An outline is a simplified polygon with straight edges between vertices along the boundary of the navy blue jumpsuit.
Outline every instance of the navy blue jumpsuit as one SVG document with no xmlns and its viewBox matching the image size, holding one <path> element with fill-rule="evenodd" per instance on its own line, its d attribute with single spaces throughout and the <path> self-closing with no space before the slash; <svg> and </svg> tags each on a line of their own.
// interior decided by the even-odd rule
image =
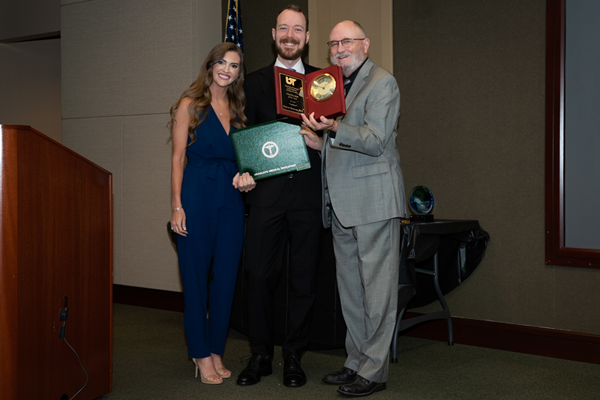
<svg viewBox="0 0 600 400">
<path fill-rule="evenodd" d="M 207 117 L 196 129 L 196 141 L 185 149 L 188 162 L 184 172 L 181 193 L 181 199 L 186 217 L 187 237 L 178 237 L 178 256 L 185 303 L 184 322 L 189 356 L 195 358 L 209 357 L 212 353 L 222 355 L 224 350 L 236 278 L 243 245 L 244 229 L 244 203 L 239 191 L 232 186 L 232 179 L 238 171 L 231 141 L 211 105 Z M 210 310 L 207 309 L 207 295 L 208 275 L 211 259 L 213 260 L 213 278 L 210 284 Z"/>
</svg>

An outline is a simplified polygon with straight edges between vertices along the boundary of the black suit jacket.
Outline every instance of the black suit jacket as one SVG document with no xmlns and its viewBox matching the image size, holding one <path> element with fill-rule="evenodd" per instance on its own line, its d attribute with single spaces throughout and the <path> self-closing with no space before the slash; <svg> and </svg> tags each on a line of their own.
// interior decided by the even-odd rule
<svg viewBox="0 0 600 400">
<path fill-rule="evenodd" d="M 245 114 L 249 121 L 249 126 L 278 119 L 276 111 L 276 101 L 274 77 L 274 63 L 246 76 L 244 86 L 246 97 L 246 103 Z M 322 188 L 321 184 L 320 167 L 321 160 L 319 152 L 307 147 L 311 168 L 304 171 L 294 172 L 294 178 L 300 186 L 306 202 L 312 207 L 321 209 L 321 194 Z M 278 176 L 259 181 L 254 189 L 248 193 L 246 200 L 248 204 L 261 207 L 269 207 L 277 200 L 287 179 L 287 175 Z M 306 74 L 317 70 L 317 68 L 304 64 Z M 300 125 L 300 120 L 288 119 L 284 121 Z"/>
</svg>

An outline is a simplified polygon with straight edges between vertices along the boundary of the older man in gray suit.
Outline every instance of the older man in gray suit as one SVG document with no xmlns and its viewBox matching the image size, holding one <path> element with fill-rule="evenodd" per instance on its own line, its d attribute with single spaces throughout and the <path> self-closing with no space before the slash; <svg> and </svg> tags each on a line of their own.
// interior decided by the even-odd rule
<svg viewBox="0 0 600 400">
<path fill-rule="evenodd" d="M 397 307 L 401 218 L 406 215 L 405 194 L 396 140 L 400 103 L 400 94 L 395 78 L 387 71 L 373 63 L 367 56 L 370 43 L 359 23 L 344 20 L 333 28 L 329 42 L 332 61 L 343 68 L 347 115 L 336 120 L 303 115 L 304 124 L 313 130 L 322 130 L 326 132 L 322 140 L 307 127 L 301 131 L 308 146 L 320 150 L 322 155 L 323 211 L 324 226 L 332 227 L 338 284 L 344 318 L 347 326 L 346 349 L 348 356 L 343 368 L 324 377 L 325 383 L 341 385 L 337 391 L 347 396 L 366 396 L 386 388 L 389 365 L 389 352 L 395 326 Z"/>
</svg>

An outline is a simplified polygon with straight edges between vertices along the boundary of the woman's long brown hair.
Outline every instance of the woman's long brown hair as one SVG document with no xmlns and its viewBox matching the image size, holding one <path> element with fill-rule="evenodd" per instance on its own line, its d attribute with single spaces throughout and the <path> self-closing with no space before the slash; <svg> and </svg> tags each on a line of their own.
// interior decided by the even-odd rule
<svg viewBox="0 0 600 400">
<path fill-rule="evenodd" d="M 209 88 L 213 82 L 213 65 L 217 62 L 223 59 L 226 53 L 232 51 L 237 53 L 240 57 L 239 72 L 238 78 L 227 87 L 227 93 L 229 105 L 230 117 L 230 125 L 239 128 L 246 126 L 248 121 L 244 114 L 245 102 L 246 98 L 244 93 L 243 86 L 245 72 L 244 71 L 243 53 L 234 43 L 222 43 L 215 46 L 208 55 L 201 68 L 197 79 L 182 94 L 178 100 L 170 109 L 170 121 L 167 126 L 172 129 L 175 119 L 175 114 L 182 100 L 187 97 L 192 100 L 188 110 L 190 117 L 190 123 L 188 129 L 188 134 L 192 144 L 196 139 L 195 129 L 206 117 L 212 98 L 211 93 Z"/>
</svg>

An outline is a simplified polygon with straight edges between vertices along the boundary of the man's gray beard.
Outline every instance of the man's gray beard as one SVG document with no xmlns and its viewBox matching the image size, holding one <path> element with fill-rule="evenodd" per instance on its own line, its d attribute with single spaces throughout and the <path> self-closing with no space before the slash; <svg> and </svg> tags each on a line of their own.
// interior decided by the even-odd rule
<svg viewBox="0 0 600 400">
<path fill-rule="evenodd" d="M 337 62 L 337 59 L 332 55 L 330 53 L 330 60 L 332 64 L 340 66 L 339 65 Z M 343 74 L 346 76 L 346 72 L 347 72 L 349 66 L 344 66 L 346 67 L 342 67 Z"/>
<path fill-rule="evenodd" d="M 355 59 L 354 55 L 350 52 L 351 62 L 345 66 L 342 67 L 342 69 L 344 76 L 348 77 L 354 70 L 360 66 L 361 62 Z M 337 65 L 339 66 L 336 59 L 333 55 L 330 54 L 330 59 L 332 64 Z M 338 55 L 341 54 L 347 54 L 345 53 L 338 53 Z"/>
<path fill-rule="evenodd" d="M 333 65 L 338 65 L 337 62 L 336 58 L 331 54 L 330 55 L 330 60 Z"/>
</svg>

